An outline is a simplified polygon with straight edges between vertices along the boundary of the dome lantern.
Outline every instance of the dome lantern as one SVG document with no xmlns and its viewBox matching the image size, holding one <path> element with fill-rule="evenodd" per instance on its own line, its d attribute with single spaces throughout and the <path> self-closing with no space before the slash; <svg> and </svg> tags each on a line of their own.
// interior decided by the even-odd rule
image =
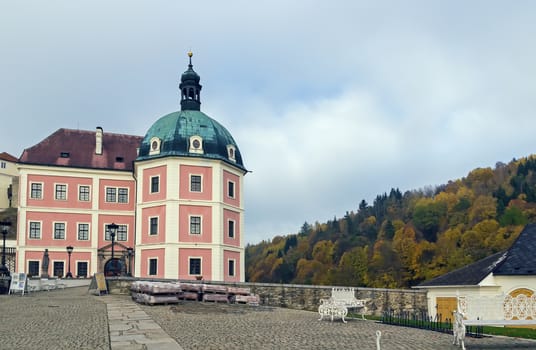
<svg viewBox="0 0 536 350">
<path fill-rule="evenodd" d="M 193 53 L 188 51 L 189 61 L 188 69 L 182 74 L 181 78 L 181 82 L 179 86 L 180 90 L 181 100 L 181 110 L 193 110 L 200 111 L 200 107 L 201 103 L 200 98 L 200 92 L 202 87 L 199 83 L 201 77 L 193 70 L 192 59 Z"/>
</svg>

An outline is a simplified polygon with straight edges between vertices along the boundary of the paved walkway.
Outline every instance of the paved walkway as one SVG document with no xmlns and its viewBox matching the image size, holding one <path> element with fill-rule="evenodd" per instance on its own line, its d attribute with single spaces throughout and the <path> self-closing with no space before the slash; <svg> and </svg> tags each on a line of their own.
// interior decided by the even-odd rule
<svg viewBox="0 0 536 350">
<path fill-rule="evenodd" d="M 350 320 L 346 325 L 341 322 L 318 321 L 318 313 L 270 307 L 187 302 L 174 305 L 149 306 L 136 304 L 127 296 L 110 295 L 96 296 L 87 294 L 87 286 L 21 296 L 0 295 L 0 349 L 110 349 L 114 350 L 139 349 L 306 349 L 334 349 L 339 348 L 369 350 L 376 350 L 376 331 L 382 331 L 381 350 L 401 349 L 422 350 L 446 349 L 450 350 L 459 349 L 451 344 L 452 335 L 414 329 L 384 325 L 372 321 Z M 468 350 L 501 349 L 536 349 L 536 341 L 497 337 L 480 339 L 467 338 L 466 345 Z"/>
<path fill-rule="evenodd" d="M 184 350 L 176 341 L 163 331 L 161 327 L 154 321 L 135 303 L 125 297 L 105 296 L 101 298 L 107 305 L 111 350 L 149 350 L 153 349 L 158 350 Z"/>
</svg>

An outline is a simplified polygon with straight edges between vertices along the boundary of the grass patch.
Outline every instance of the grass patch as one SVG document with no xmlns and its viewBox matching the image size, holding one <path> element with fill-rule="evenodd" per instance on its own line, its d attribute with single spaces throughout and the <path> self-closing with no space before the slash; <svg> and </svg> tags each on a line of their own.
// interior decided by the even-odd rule
<svg viewBox="0 0 536 350">
<path fill-rule="evenodd" d="M 480 326 L 480 330 L 478 334 L 521 338 L 528 339 L 536 339 L 536 329 L 527 327 L 517 327 L 519 328 L 510 327 Z M 385 323 L 387 324 L 424 329 L 428 330 L 439 331 L 448 333 L 452 332 L 452 324 L 448 323 L 444 323 L 423 321 L 417 321 L 410 319 L 391 318 L 391 322 Z M 382 317 L 367 315 L 366 318 L 370 320 L 382 321 Z M 477 330 L 477 326 L 468 326 L 468 329 L 474 334 Z M 349 313 L 349 317 L 360 318 L 360 314 L 354 313 Z"/>
<path fill-rule="evenodd" d="M 520 328 L 502 327 L 484 326 L 482 333 L 488 335 L 498 335 L 502 336 L 515 337 L 529 339 L 536 339 L 536 329 L 528 328 Z"/>
</svg>

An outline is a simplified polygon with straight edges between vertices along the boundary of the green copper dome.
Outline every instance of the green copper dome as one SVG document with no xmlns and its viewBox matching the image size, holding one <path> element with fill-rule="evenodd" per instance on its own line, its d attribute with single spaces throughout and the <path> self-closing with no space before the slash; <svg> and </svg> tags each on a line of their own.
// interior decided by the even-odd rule
<svg viewBox="0 0 536 350">
<path fill-rule="evenodd" d="M 193 110 L 184 110 L 165 115 L 155 122 L 147 132 L 141 144 L 137 161 L 170 156 L 181 156 L 217 159 L 227 162 L 245 171 L 241 154 L 237 145 L 230 133 L 219 123 L 202 112 Z"/>
<path fill-rule="evenodd" d="M 218 122 L 200 111 L 200 92 L 201 88 L 199 75 L 195 72 L 191 61 L 192 53 L 188 52 L 189 60 L 188 70 L 182 74 L 180 87 L 181 95 L 181 111 L 171 113 L 162 117 L 153 124 L 147 132 L 140 146 L 137 161 L 172 156 L 207 158 L 221 160 L 239 168 L 245 172 L 247 171 L 244 167 L 241 154 L 236 143 L 230 133 Z"/>
</svg>

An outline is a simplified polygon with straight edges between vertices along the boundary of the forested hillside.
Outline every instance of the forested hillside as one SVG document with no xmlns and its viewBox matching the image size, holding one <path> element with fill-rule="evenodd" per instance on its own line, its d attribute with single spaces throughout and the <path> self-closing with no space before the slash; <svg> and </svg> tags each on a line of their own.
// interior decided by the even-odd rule
<svg viewBox="0 0 536 350">
<path fill-rule="evenodd" d="M 509 164 L 497 163 L 495 168 L 479 168 L 472 171 L 466 177 L 444 185 L 401 193 L 397 188 L 377 196 L 371 205 L 362 199 L 356 211 L 349 211 L 341 218 L 335 218 L 325 223 L 304 223 L 299 232 L 286 236 L 276 236 L 272 240 L 246 246 L 246 280 L 254 282 L 266 282 L 377 287 L 408 287 L 478 260 L 491 254 L 508 248 L 527 222 L 536 222 L 536 155 L 518 160 L 512 160 Z"/>
</svg>

